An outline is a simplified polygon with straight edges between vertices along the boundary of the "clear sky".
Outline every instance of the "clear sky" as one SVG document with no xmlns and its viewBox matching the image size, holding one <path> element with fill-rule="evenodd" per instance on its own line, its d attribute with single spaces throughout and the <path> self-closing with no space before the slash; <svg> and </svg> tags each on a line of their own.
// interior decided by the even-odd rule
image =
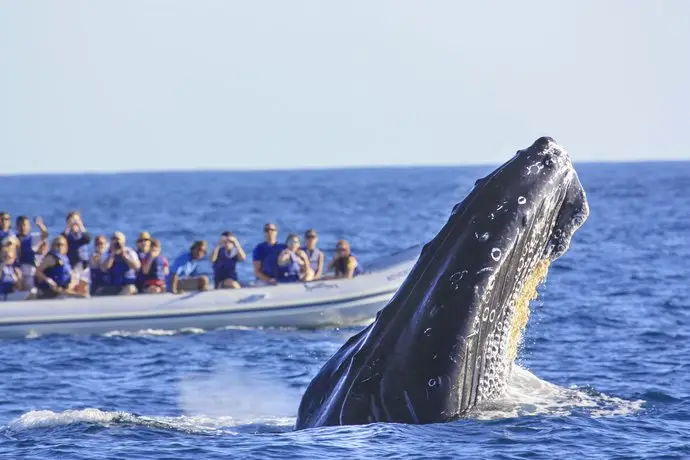
<svg viewBox="0 0 690 460">
<path fill-rule="evenodd" d="M 500 163 L 541 135 L 550 135 L 566 146 L 576 161 L 659 159 L 690 159 L 690 0 L 463 1 L 206 1 L 178 0 L 58 1 L 0 0 L 0 173 L 182 169 L 306 168 L 335 166 Z"/>
</svg>

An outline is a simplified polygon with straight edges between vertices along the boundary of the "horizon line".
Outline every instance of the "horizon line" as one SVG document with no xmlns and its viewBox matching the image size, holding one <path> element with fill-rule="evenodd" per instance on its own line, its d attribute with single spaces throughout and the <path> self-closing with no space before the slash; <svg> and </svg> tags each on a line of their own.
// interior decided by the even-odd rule
<svg viewBox="0 0 690 460">
<path fill-rule="evenodd" d="M 43 176 L 74 175 L 100 175 L 174 173 L 236 173 L 293 172 L 324 171 L 385 169 L 408 169 L 415 168 L 426 169 L 449 168 L 468 168 L 496 166 L 500 163 L 490 162 L 476 162 L 474 163 L 448 164 L 404 164 L 360 165 L 309 166 L 299 167 L 277 167 L 221 168 L 213 169 L 205 167 L 200 169 L 186 168 L 156 169 L 93 170 L 38 171 L 34 172 L 23 171 L 6 173 L 0 173 L 0 177 Z M 690 162 L 690 159 L 683 159 L 663 158 L 661 159 L 594 160 L 572 161 L 577 165 L 616 164 L 684 163 Z"/>
</svg>

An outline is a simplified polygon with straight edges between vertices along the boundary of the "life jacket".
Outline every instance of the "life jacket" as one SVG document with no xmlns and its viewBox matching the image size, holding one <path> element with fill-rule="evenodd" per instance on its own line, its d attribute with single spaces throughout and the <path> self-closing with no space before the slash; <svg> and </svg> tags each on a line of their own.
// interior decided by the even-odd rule
<svg viewBox="0 0 690 460">
<path fill-rule="evenodd" d="M 291 251 L 290 256 L 290 261 L 287 265 L 283 266 L 278 265 L 278 271 L 277 282 L 294 282 L 299 281 L 301 268 L 297 254 Z"/>
<path fill-rule="evenodd" d="M 30 234 L 22 237 L 18 237 L 20 242 L 19 249 L 19 256 L 17 260 L 19 265 L 26 264 L 36 267 L 36 254 L 33 248 L 32 241 L 32 237 Z"/>
<path fill-rule="evenodd" d="M 112 266 L 108 271 L 109 285 L 114 286 L 119 286 L 132 285 L 136 283 L 137 273 L 138 272 L 128 266 L 122 255 L 116 255 Z"/>
<path fill-rule="evenodd" d="M 166 264 L 166 259 L 162 256 L 158 256 L 152 260 L 151 263 L 150 269 L 148 274 L 142 274 L 144 282 L 149 281 L 157 280 L 165 282 L 166 278 L 165 270 Z"/>
<path fill-rule="evenodd" d="M 214 275 L 214 279 L 217 284 L 227 279 L 237 280 L 238 278 L 236 269 L 237 263 L 237 255 L 235 254 L 231 256 L 232 251 L 228 252 L 226 248 L 221 248 L 218 253 L 218 257 L 213 265 Z"/>
<path fill-rule="evenodd" d="M 90 287 L 90 291 L 93 296 L 96 290 L 107 285 L 108 285 L 108 275 L 106 271 L 102 270 L 99 263 L 94 266 L 92 263 L 90 266 L 90 276 L 91 280 Z"/>
<path fill-rule="evenodd" d="M 82 259 L 80 251 L 81 247 L 85 245 L 83 241 L 82 242 L 83 234 L 80 232 L 76 233 L 69 231 L 63 234 L 67 240 L 68 246 L 67 256 L 69 260 L 71 265 L 76 266 L 82 261 Z"/>
<path fill-rule="evenodd" d="M 45 270 L 45 275 L 56 283 L 60 287 L 66 288 L 70 284 L 72 276 L 72 268 L 69 260 L 67 256 L 63 255 L 56 251 L 52 250 L 49 253 L 55 258 L 57 263 L 51 267 Z"/>
<path fill-rule="evenodd" d="M 347 258 L 340 258 L 336 260 L 334 266 L 336 275 L 345 275 L 347 270 L 347 264 L 351 257 L 356 261 L 357 261 L 354 255 L 350 254 Z M 353 272 L 353 277 L 357 276 L 363 272 L 363 270 L 358 261 Z"/>
<path fill-rule="evenodd" d="M 12 265 L 3 264 L 0 273 L 0 295 L 6 295 L 12 293 L 14 290 L 15 281 L 14 277 L 15 273 L 15 267 Z"/>
<path fill-rule="evenodd" d="M 321 251 L 317 248 L 313 248 L 315 249 L 311 250 L 305 248 L 303 249 L 307 255 L 309 259 L 310 265 L 315 274 L 316 273 L 318 269 L 319 257 L 321 255 Z"/>
</svg>

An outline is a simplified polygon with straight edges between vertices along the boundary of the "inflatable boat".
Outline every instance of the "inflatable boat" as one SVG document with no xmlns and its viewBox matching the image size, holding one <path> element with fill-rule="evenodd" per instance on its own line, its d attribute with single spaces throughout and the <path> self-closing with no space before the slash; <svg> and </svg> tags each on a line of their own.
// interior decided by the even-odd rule
<svg viewBox="0 0 690 460">
<path fill-rule="evenodd" d="M 137 331 L 149 329 L 174 330 L 188 328 L 215 329 L 228 326 L 316 328 L 326 326 L 343 326 L 362 323 L 372 319 L 391 298 L 414 265 L 422 249 L 419 245 L 366 264 L 368 271 L 353 279 L 321 280 L 304 283 L 281 284 L 276 286 L 246 287 L 235 290 L 215 290 L 178 294 L 143 294 L 131 296 L 94 297 L 85 299 L 72 298 L 44 300 L 0 300 L 0 337 L 28 337 L 55 333 L 66 334 L 96 334 L 114 331 Z"/>
</svg>

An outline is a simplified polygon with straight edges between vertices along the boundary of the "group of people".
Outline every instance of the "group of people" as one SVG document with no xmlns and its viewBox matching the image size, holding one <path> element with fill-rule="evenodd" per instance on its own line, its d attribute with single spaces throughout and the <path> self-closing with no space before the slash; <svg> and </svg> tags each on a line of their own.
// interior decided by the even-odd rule
<svg viewBox="0 0 690 460">
<path fill-rule="evenodd" d="M 27 291 L 27 298 L 54 298 L 60 296 L 83 297 L 105 295 L 129 295 L 141 293 L 153 294 L 167 292 L 203 291 L 211 288 L 211 277 L 201 269 L 201 263 L 207 259 L 208 245 L 204 240 L 195 241 L 187 251 L 180 255 L 170 264 L 162 253 L 162 243 L 145 231 L 140 233 L 135 247 L 127 246 L 126 235 L 116 230 L 109 239 L 102 235 L 97 236 L 90 252 L 91 238 L 78 211 L 67 214 L 64 231 L 49 241 L 49 233 L 42 219 L 37 216 L 33 221 L 39 232 L 32 232 L 32 221 L 26 216 L 18 216 L 13 230 L 11 215 L 0 211 L 0 300 L 11 293 Z M 346 239 L 338 241 L 333 258 L 326 265 L 324 253 L 317 248 L 318 234 L 311 228 L 304 233 L 304 243 L 298 234 L 290 233 L 283 244 L 278 242 L 278 228 L 273 222 L 264 225 L 264 241 L 256 246 L 252 252 L 253 270 L 256 280 L 251 284 L 267 285 L 324 279 L 351 278 L 363 272 Z M 209 257 L 213 271 L 213 287 L 217 289 L 236 289 L 241 287 L 238 277 L 237 264 L 246 261 L 246 254 L 237 237 L 231 231 L 223 232 Z"/>
</svg>

